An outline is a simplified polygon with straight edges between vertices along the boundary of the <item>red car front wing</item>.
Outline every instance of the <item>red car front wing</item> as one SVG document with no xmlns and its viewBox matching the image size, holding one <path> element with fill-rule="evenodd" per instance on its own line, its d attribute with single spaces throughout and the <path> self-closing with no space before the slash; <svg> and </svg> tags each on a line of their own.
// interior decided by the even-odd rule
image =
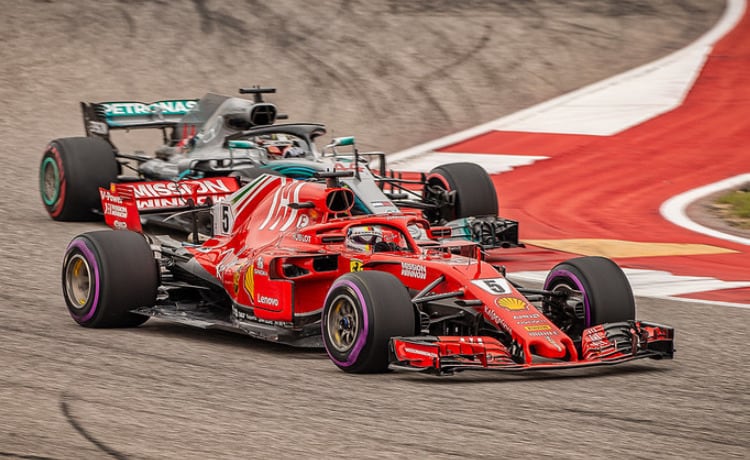
<svg viewBox="0 0 750 460">
<path fill-rule="evenodd" d="M 469 370 L 525 371 L 532 370 L 543 370 L 617 364 L 641 358 L 669 359 L 673 357 L 674 330 L 670 327 L 639 321 L 632 321 L 625 323 L 614 323 L 595 326 L 583 331 L 581 343 L 581 357 L 572 357 L 568 360 L 546 360 L 534 363 L 534 357 L 530 356 L 522 360 L 514 357 L 510 350 L 495 338 L 483 336 L 433 336 L 393 337 L 390 342 L 391 367 L 440 374 L 450 374 L 458 371 Z"/>
</svg>

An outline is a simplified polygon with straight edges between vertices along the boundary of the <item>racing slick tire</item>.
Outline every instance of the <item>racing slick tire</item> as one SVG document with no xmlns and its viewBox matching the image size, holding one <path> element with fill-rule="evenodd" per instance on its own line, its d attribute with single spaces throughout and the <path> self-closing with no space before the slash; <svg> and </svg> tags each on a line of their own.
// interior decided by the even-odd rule
<svg viewBox="0 0 750 460">
<path fill-rule="evenodd" d="M 385 372 L 388 368 L 388 342 L 392 336 L 410 336 L 415 334 L 415 314 L 407 288 L 393 274 L 377 271 L 360 271 L 342 275 L 332 285 L 326 297 L 321 324 L 324 345 L 329 357 L 340 369 L 352 373 L 370 373 Z"/>
<path fill-rule="evenodd" d="M 149 317 L 130 312 L 135 308 L 153 306 L 156 300 L 159 276 L 157 264 L 150 246 L 143 236 L 134 232 L 119 230 L 115 231 L 105 230 L 81 234 L 73 239 L 66 249 L 63 262 L 62 277 L 63 294 L 70 314 L 76 322 L 82 326 L 96 328 L 125 327 L 135 327 L 145 322 Z"/>
<path fill-rule="evenodd" d="M 631 286 L 622 269 L 614 262 L 608 258 L 595 256 L 597 257 L 581 257 L 568 260 L 557 265 L 549 272 L 544 284 L 544 289 L 554 291 L 567 288 L 581 293 L 580 297 L 574 296 L 571 300 L 578 300 L 583 309 L 576 314 L 575 324 L 556 324 L 571 332 L 571 336 L 574 340 L 579 338 L 583 330 L 596 325 L 634 320 L 636 315 L 635 302 Z"/>
<path fill-rule="evenodd" d="M 498 215 L 498 199 L 495 187 L 488 173 L 480 166 L 474 163 L 463 162 L 441 165 L 431 170 L 426 179 L 426 183 L 423 192 L 423 198 L 425 202 L 439 202 L 439 210 L 426 218 L 432 222 L 450 221 L 467 217 L 478 216 Z M 455 190 L 455 202 L 451 205 L 439 196 Z M 441 192 L 435 193 L 436 189 Z"/>
<path fill-rule="evenodd" d="M 100 219 L 93 210 L 101 210 L 99 187 L 107 187 L 117 179 L 119 167 L 112 146 L 103 139 L 92 137 L 73 137 L 53 140 L 47 147 L 41 160 L 39 173 L 41 198 L 46 209 L 52 219 L 60 221 L 85 221 Z"/>
</svg>

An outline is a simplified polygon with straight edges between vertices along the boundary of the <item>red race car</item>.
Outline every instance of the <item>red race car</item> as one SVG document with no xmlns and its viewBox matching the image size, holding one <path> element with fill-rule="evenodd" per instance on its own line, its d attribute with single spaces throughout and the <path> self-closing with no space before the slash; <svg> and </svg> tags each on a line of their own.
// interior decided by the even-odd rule
<svg viewBox="0 0 750 460">
<path fill-rule="evenodd" d="M 576 258 L 553 267 L 542 289 L 523 288 L 507 279 L 503 269 L 484 262 L 480 245 L 464 241 L 440 241 L 451 233 L 447 227 L 431 227 L 421 214 L 398 211 L 384 214 L 352 215 L 355 194 L 340 184 L 356 170 L 321 171 L 307 181 L 263 174 L 213 206 L 213 236 L 201 244 L 189 244 L 164 236 L 150 236 L 127 230 L 90 232 L 74 237 L 64 255 L 62 285 L 68 309 L 74 320 L 85 327 L 133 327 L 153 317 L 203 328 L 218 328 L 297 346 L 324 346 L 332 362 L 347 372 L 378 372 L 393 368 L 407 368 L 442 374 L 471 369 L 515 371 L 613 364 L 640 358 L 673 358 L 673 328 L 636 320 L 634 298 L 629 284 L 620 267 L 601 256 Z M 123 198 L 115 212 L 131 215 L 138 212 L 134 199 Z M 127 223 L 137 229 L 137 219 Z"/>
</svg>

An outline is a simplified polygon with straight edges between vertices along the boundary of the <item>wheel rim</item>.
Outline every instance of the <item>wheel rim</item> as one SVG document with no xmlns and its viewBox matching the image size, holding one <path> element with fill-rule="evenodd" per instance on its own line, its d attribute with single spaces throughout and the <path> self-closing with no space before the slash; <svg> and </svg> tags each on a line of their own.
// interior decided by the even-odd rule
<svg viewBox="0 0 750 460">
<path fill-rule="evenodd" d="M 427 187 L 425 187 L 423 198 L 427 202 L 432 202 L 438 206 L 438 208 L 427 212 L 429 219 L 435 222 L 453 220 L 453 215 L 455 215 L 455 209 L 451 208 L 448 203 L 443 200 L 441 196 L 451 191 L 451 187 L 446 178 L 438 173 L 432 173 L 427 178 Z M 441 189 L 437 194 L 431 193 L 430 189 Z"/>
<path fill-rule="evenodd" d="M 573 332 L 578 327 L 582 330 L 587 327 L 588 327 L 586 317 L 587 317 L 585 305 L 588 303 L 584 292 L 580 291 L 576 285 L 569 283 L 563 282 L 556 285 L 552 290 L 552 292 L 558 292 L 564 289 L 573 293 L 569 295 L 568 302 L 575 302 L 583 305 L 583 318 L 579 320 L 578 316 L 574 318 L 567 318 L 564 324 L 558 325 L 564 330 L 568 332 Z M 576 316 L 578 313 L 576 310 Z"/>
<path fill-rule="evenodd" d="M 86 259 L 81 254 L 76 254 L 71 257 L 66 268 L 65 277 L 66 295 L 70 306 L 77 310 L 82 310 L 88 302 L 91 292 L 91 269 Z"/>
<path fill-rule="evenodd" d="M 557 326 L 570 335 L 581 334 L 584 330 L 592 325 L 592 315 L 589 295 L 582 282 L 575 274 L 566 269 L 554 269 L 549 275 L 543 288 L 558 292 L 563 286 L 573 292 L 569 299 L 573 299 L 583 304 L 583 319 L 573 318 L 566 320 L 566 324 L 561 324 Z"/>
<path fill-rule="evenodd" d="M 359 313 L 355 305 L 347 295 L 340 295 L 333 300 L 326 319 L 328 335 L 332 347 L 337 351 L 343 353 L 348 351 L 354 346 L 360 327 Z"/>
<path fill-rule="evenodd" d="M 60 188 L 59 170 L 56 162 L 53 158 L 48 157 L 43 160 L 41 171 L 41 187 L 43 200 L 46 205 L 51 206 L 56 202 L 59 196 Z"/>
</svg>

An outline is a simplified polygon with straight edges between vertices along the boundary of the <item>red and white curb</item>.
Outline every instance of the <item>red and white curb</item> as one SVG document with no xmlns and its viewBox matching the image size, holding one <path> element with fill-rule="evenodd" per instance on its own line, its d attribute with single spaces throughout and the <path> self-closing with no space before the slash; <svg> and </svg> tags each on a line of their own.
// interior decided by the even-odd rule
<svg viewBox="0 0 750 460">
<path fill-rule="evenodd" d="M 686 96 L 693 86 L 714 46 L 742 20 L 746 7 L 746 0 L 728 0 L 724 14 L 712 29 L 687 47 L 656 61 L 518 112 L 448 136 L 389 155 L 389 163 L 394 169 L 412 171 L 427 171 L 437 165 L 455 161 L 473 161 L 482 165 L 490 174 L 498 174 L 520 166 L 526 166 L 548 159 L 543 155 L 513 155 L 456 151 L 440 152 L 450 146 L 491 133 L 540 133 L 540 136 L 557 135 L 612 136 L 681 106 Z M 667 271 L 625 268 L 625 272 L 631 281 L 636 295 L 699 302 L 704 301 L 674 297 L 688 294 L 750 287 L 750 281 L 726 281 L 710 276 L 676 276 Z M 702 196 L 747 182 L 750 178 L 750 173 L 737 176 L 683 193 L 664 202 L 659 210 L 664 219 L 682 227 L 711 237 L 750 246 L 748 239 L 706 228 L 690 220 L 684 212 L 688 204 Z M 521 271 L 512 273 L 516 278 L 542 282 L 547 271 Z M 749 298 L 747 304 L 730 302 L 712 301 L 708 303 L 749 308 Z"/>
</svg>

